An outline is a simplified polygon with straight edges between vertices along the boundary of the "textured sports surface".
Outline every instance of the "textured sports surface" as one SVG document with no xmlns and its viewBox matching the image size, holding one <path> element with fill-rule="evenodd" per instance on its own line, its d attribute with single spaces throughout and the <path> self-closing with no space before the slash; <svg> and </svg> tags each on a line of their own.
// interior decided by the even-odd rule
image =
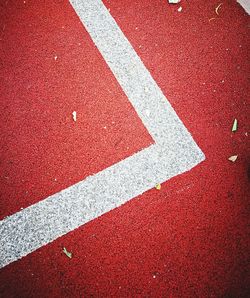
<svg viewBox="0 0 250 298">
<path fill-rule="evenodd" d="M 248 85 L 249 59 L 248 16 L 240 5 L 233 1 L 221 4 L 214 1 L 207 3 L 182 1 L 182 12 L 178 12 L 179 5 L 170 5 L 165 1 L 146 2 L 94 1 L 88 3 L 79 1 L 61 2 L 6 1 L 1 6 L 1 44 L 2 105 L 1 110 L 1 267 L 1 293 L 7 297 L 131 296 L 178 297 L 245 296 L 248 292 L 248 271 L 249 245 L 247 234 L 249 210 L 247 206 L 249 150 L 248 131 L 249 116 Z M 232 122 L 237 117 L 238 131 L 231 133 Z M 235 163 L 228 162 L 228 157 L 235 154 L 239 156 Z M 70 260 L 63 252 L 63 246 L 74 255 Z M 73 122 L 72 111 L 77 111 L 77 121 Z M 157 182 L 162 184 L 160 190 L 153 188 Z"/>
</svg>

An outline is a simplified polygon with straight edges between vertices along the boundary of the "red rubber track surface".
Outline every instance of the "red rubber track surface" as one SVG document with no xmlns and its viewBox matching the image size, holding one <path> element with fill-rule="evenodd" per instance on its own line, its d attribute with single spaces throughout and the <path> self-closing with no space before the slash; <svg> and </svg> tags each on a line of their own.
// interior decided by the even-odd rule
<svg viewBox="0 0 250 298">
<path fill-rule="evenodd" d="M 123 31 L 206 156 L 206 160 L 189 172 L 176 177 L 163 184 L 160 191 L 153 189 L 31 254 L 19 261 L 12 263 L 0 271 L 1 286 L 0 291 L 2 297 L 247 297 L 249 293 L 249 184 L 249 114 L 249 83 L 247 77 L 249 70 L 249 19 L 242 8 L 234 1 L 225 1 L 219 10 L 219 16 L 215 14 L 216 1 L 182 1 L 183 12 L 177 12 L 178 6 L 170 6 L 163 0 L 112 1 L 103 1 Z M 24 189 L 17 182 L 20 178 L 14 169 L 21 163 L 18 156 L 15 166 L 6 165 L 6 157 L 16 153 L 4 151 L 3 169 L 9 169 L 16 178 L 3 189 L 2 209 L 4 215 L 36 201 L 42 197 L 132 154 L 139 148 L 147 146 L 152 141 L 68 3 L 64 1 L 43 1 L 39 5 L 29 1 L 14 4 L 10 1 L 4 6 L 6 27 L 1 39 L 6 41 L 2 68 L 4 77 L 4 103 L 1 115 L 3 127 L 4 144 L 8 144 L 21 151 L 30 133 L 34 142 L 33 135 L 39 135 L 36 145 L 45 148 L 56 147 L 52 150 L 40 150 L 37 154 L 22 155 L 27 177 L 38 184 L 29 186 L 35 194 L 17 203 L 17 194 Z M 74 166 L 62 156 L 59 162 L 48 168 L 37 161 L 37 156 L 49 162 L 56 160 L 51 153 L 63 142 L 75 152 L 68 155 L 70 159 L 74 158 Z M 58 188 L 44 178 L 44 172 L 38 177 L 39 167 L 52 171 L 48 179 L 54 178 L 59 168 L 62 181 Z M 27 40 L 30 30 L 37 35 L 38 41 L 31 37 L 29 42 L 25 43 L 18 30 L 26 31 Z M 110 128 L 111 114 L 119 124 L 119 138 Z M 87 114 L 79 96 L 83 91 L 90 100 Z M 72 110 L 77 110 L 84 120 L 73 123 L 71 117 Z M 106 138 L 108 145 L 100 149 L 103 143 L 92 137 L 92 129 L 100 137 Z M 80 169 L 82 164 L 77 154 L 82 154 L 88 162 L 83 175 Z M 82 138 L 75 146 L 75 141 L 82 131 L 89 137 L 84 146 Z M 230 132 L 234 118 L 238 119 L 238 130 L 234 133 Z M 68 259 L 62 251 L 63 246 L 73 253 L 73 259 Z M 115 151 L 113 143 L 121 137 L 125 141 Z M 20 10 L 28 9 L 31 4 L 27 18 L 20 18 Z M 235 163 L 228 162 L 227 158 L 237 153 L 239 157 Z M 35 42 L 34 48 L 43 52 L 37 58 L 31 44 Z M 47 137 L 48 129 L 55 120 L 54 131 Z M 39 165 L 38 169 L 28 165 L 32 159 Z M 15 144 L 15 133 L 23 146 Z M 107 131 L 102 130 L 108 117 Z M 58 139 L 54 132 L 61 129 Z M 28 29 L 29 20 L 35 21 Z M 65 170 L 69 165 L 71 176 Z M 14 203 L 5 195 L 10 194 Z M 42 97 L 47 100 L 35 102 Z M 23 129 L 18 129 L 24 120 Z M 29 102 L 24 100 L 28 94 Z M 79 40 L 84 46 L 78 46 Z M 75 128 L 77 133 L 71 136 Z M 55 62 L 54 55 L 59 56 Z M 37 150 L 32 147 L 29 152 Z"/>
<path fill-rule="evenodd" d="M 2 21 L 2 34 L 3 50 L 1 54 L 2 67 L 1 124 L 1 198 L 0 202 L 1 218 L 28 206 L 79 181 L 92 174 L 100 171 L 141 149 L 153 142 L 133 108 L 130 104 L 90 37 L 78 19 L 69 3 L 58 3 L 54 1 L 28 1 L 24 5 L 23 1 L 9 1 L 4 7 Z M 72 115 L 73 110 L 77 112 L 77 120 L 75 124 Z"/>
</svg>

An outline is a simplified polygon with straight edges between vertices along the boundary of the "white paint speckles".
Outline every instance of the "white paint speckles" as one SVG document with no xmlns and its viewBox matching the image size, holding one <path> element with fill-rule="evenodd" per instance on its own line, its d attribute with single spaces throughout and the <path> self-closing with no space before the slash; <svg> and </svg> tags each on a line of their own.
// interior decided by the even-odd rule
<svg viewBox="0 0 250 298">
<path fill-rule="evenodd" d="M 149 109 L 146 109 L 145 112 L 146 116 L 149 117 L 151 113 Z"/>
</svg>

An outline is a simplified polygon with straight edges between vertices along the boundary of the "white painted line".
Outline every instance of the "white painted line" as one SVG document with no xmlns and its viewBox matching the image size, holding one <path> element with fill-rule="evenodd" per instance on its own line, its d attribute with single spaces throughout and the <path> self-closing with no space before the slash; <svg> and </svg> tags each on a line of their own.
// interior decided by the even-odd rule
<svg viewBox="0 0 250 298">
<path fill-rule="evenodd" d="M 250 12 L 250 0 L 237 0 L 237 1 L 244 9 L 245 11 L 249 16 Z"/>
<path fill-rule="evenodd" d="M 204 156 L 148 71 L 114 20 L 100 0 L 83 1 L 77 0 L 71 0 L 72 5 L 121 86 L 156 143 L 104 170 L 62 191 L 51 196 L 46 199 L 2 220 L 0 224 L 0 266 L 2 267 L 30 253 L 69 232 L 154 187 L 156 183 L 161 183 L 192 168 L 204 159 Z"/>
</svg>

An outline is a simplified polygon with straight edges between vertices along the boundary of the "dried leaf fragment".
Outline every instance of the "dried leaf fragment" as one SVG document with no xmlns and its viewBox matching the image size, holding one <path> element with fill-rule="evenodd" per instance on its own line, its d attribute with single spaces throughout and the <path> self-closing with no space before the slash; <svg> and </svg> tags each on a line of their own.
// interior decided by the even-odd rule
<svg viewBox="0 0 250 298">
<path fill-rule="evenodd" d="M 158 190 L 162 189 L 161 188 L 161 184 L 157 183 L 159 184 L 156 184 L 155 188 Z"/>
<path fill-rule="evenodd" d="M 235 162 L 237 160 L 238 156 L 239 155 L 234 155 L 228 158 L 228 160 L 232 162 Z"/>
<path fill-rule="evenodd" d="M 72 113 L 73 119 L 76 123 L 76 111 L 73 111 Z"/>
<path fill-rule="evenodd" d="M 176 4 L 180 2 L 182 0 L 169 0 L 167 1 L 171 4 Z"/>
<path fill-rule="evenodd" d="M 216 14 L 219 15 L 218 11 L 221 6 L 223 3 L 220 3 L 215 9 Z"/>
<path fill-rule="evenodd" d="M 67 250 L 64 246 L 63 251 L 68 258 L 72 258 L 72 253 L 67 251 Z"/>
<path fill-rule="evenodd" d="M 233 132 L 237 131 L 238 123 L 237 119 L 234 119 L 234 120 L 232 128 L 232 132 Z"/>
</svg>

